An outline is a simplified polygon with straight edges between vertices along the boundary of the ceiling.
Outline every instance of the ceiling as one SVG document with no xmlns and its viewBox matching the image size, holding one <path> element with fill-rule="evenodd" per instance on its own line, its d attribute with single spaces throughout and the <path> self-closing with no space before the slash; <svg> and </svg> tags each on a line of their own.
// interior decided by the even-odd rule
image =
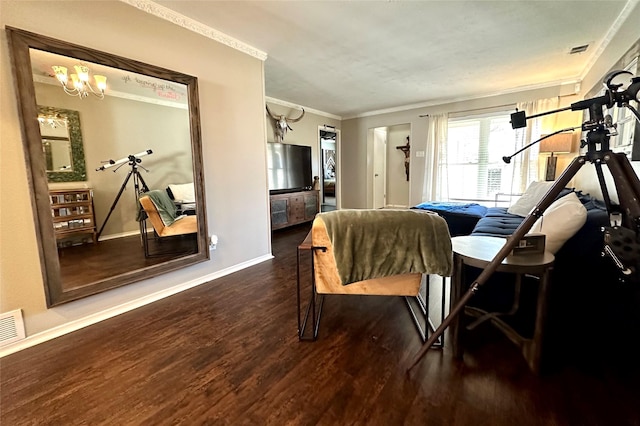
<svg viewBox="0 0 640 426">
<path fill-rule="evenodd" d="M 158 1 L 154 2 L 260 50 L 268 55 L 265 64 L 265 96 L 346 118 L 383 110 L 400 109 L 409 105 L 430 105 L 564 83 L 580 82 L 617 29 L 637 4 L 638 0 L 583 1 L 500 1 Z M 586 52 L 570 55 L 571 48 L 589 45 Z"/>
</svg>

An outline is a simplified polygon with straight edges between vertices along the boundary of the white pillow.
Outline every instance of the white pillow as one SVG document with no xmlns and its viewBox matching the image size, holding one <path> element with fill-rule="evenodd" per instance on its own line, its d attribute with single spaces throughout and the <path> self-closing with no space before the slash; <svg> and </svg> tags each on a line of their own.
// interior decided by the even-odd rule
<svg viewBox="0 0 640 426">
<path fill-rule="evenodd" d="M 537 182 L 532 182 L 521 197 L 507 210 L 508 213 L 524 217 L 526 217 L 542 198 L 555 182 L 553 181 L 541 181 Z"/>
<path fill-rule="evenodd" d="M 193 183 L 189 183 L 185 184 L 169 184 L 168 186 L 172 193 L 175 201 L 180 201 L 186 203 L 191 202 L 195 202 L 195 198 L 194 185 Z"/>
<path fill-rule="evenodd" d="M 555 201 L 543 212 L 543 216 L 535 222 L 530 231 L 532 233 L 542 233 L 546 235 L 546 250 L 554 254 L 561 248 L 566 241 L 574 235 L 585 224 L 587 216 L 587 211 L 574 192 L 572 192 Z"/>
</svg>

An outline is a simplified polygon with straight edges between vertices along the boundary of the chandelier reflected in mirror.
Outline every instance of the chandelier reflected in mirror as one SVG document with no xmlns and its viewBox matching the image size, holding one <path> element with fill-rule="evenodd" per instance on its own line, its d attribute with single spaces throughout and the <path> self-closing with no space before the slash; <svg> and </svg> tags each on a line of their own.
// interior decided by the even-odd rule
<svg viewBox="0 0 640 426">
<path fill-rule="evenodd" d="M 81 98 L 86 98 L 90 93 L 100 99 L 103 99 L 106 88 L 106 77 L 101 75 L 93 75 L 95 87 L 91 84 L 90 77 L 90 70 L 88 66 L 79 64 L 74 66 L 76 74 L 71 74 L 69 79 L 66 66 L 51 66 L 65 93 L 72 96 L 77 96 Z"/>
<path fill-rule="evenodd" d="M 41 125 L 44 125 L 55 129 L 61 127 L 67 128 L 68 124 L 66 119 L 59 114 L 53 115 L 39 115 L 38 120 Z"/>
</svg>

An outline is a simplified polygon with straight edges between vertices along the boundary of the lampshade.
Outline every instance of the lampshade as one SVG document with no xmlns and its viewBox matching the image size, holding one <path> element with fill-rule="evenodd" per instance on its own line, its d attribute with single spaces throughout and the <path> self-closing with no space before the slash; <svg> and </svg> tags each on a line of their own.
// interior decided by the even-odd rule
<svg viewBox="0 0 640 426">
<path fill-rule="evenodd" d="M 547 160 L 545 179 L 548 181 L 555 181 L 556 173 L 557 157 L 553 153 L 570 153 L 572 148 L 572 141 L 573 137 L 572 133 L 559 133 L 542 140 L 540 143 L 540 152 L 549 152 L 551 153 Z"/>
<path fill-rule="evenodd" d="M 540 143 L 540 152 L 563 153 L 570 153 L 572 150 L 573 133 L 560 133 L 544 139 Z"/>
<path fill-rule="evenodd" d="M 52 66 L 55 76 L 61 85 L 65 93 L 71 96 L 77 96 L 82 99 L 87 97 L 90 93 L 100 99 L 104 99 L 106 88 L 106 83 L 107 77 L 102 75 L 92 75 L 90 69 L 87 65 L 79 64 L 73 67 L 75 73 L 68 75 L 68 71 L 67 67 L 54 65 Z M 94 84 L 91 83 L 91 76 L 93 76 Z"/>
</svg>

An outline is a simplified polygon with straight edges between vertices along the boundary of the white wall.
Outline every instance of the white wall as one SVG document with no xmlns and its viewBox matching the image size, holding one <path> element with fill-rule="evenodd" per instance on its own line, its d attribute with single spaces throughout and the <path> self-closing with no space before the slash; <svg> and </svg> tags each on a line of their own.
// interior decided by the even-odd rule
<svg viewBox="0 0 640 426">
<path fill-rule="evenodd" d="M 47 1 L 41 2 L 1 1 L 0 23 L 115 54 L 198 77 L 203 150 L 205 193 L 209 231 L 219 236 L 218 248 L 206 262 L 50 309 L 46 308 L 33 216 L 6 33 L 0 31 L 0 132 L 2 142 L 0 148 L 0 313 L 22 308 L 28 336 L 78 322 L 162 292 L 169 292 L 188 283 L 202 282 L 220 272 L 270 258 L 270 231 L 266 176 L 266 135 L 263 64 L 260 60 L 163 20 L 159 19 L 121 2 L 83 2 Z"/>
</svg>

